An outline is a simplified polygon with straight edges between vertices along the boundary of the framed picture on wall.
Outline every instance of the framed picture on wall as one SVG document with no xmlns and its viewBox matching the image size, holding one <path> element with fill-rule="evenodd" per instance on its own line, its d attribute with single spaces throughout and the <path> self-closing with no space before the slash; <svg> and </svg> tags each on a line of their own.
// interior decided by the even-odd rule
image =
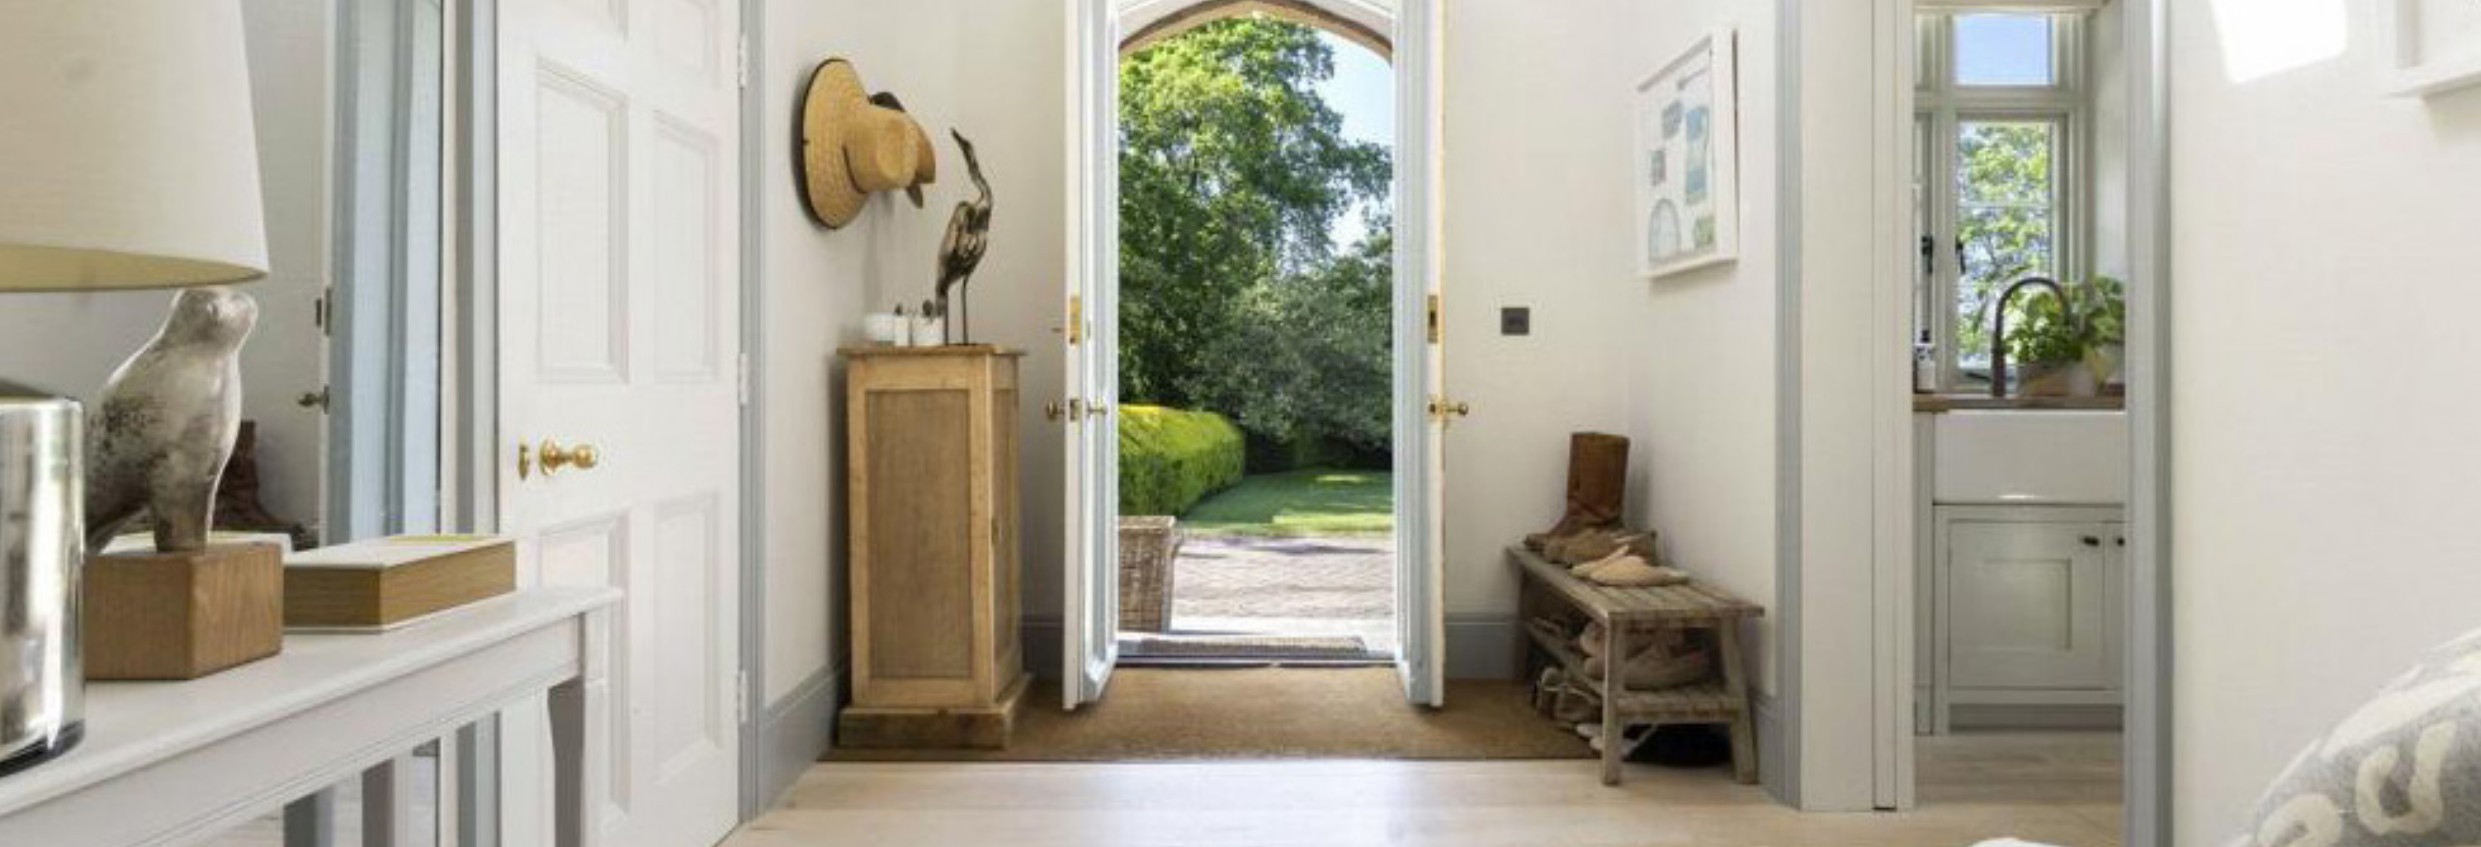
<svg viewBox="0 0 2481 847">
<path fill-rule="evenodd" d="M 2388 52 L 2391 90 L 2400 97 L 2421 97 L 2481 84 L 2481 0 L 2380 0 L 2389 14 L 2380 35 L 2391 41 Z"/>
<path fill-rule="evenodd" d="M 1634 222 L 1641 276 L 1663 277 L 1738 259 L 1736 51 L 1733 33 L 1727 29 L 1714 32 L 1636 86 L 1633 102 L 1635 134 Z"/>
</svg>

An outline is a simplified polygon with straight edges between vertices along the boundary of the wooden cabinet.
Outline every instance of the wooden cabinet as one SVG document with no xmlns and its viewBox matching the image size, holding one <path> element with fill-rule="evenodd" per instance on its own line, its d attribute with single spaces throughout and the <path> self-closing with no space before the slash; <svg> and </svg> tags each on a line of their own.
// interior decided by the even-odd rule
<svg viewBox="0 0 2481 847">
<path fill-rule="evenodd" d="M 1935 593 L 1930 651 L 1935 731 L 1946 732 L 1958 705 L 2103 710 L 2121 703 L 2125 618 L 2125 530 L 2119 509 L 2098 507 L 1941 507 L 1937 511 L 1932 585 Z"/>
<path fill-rule="evenodd" d="M 987 347 L 847 350 L 849 557 L 853 703 L 839 717 L 839 744 L 850 747 L 1004 747 L 1026 684 L 1020 640 L 1020 574 L 1018 512 L 1018 353 Z"/>
</svg>

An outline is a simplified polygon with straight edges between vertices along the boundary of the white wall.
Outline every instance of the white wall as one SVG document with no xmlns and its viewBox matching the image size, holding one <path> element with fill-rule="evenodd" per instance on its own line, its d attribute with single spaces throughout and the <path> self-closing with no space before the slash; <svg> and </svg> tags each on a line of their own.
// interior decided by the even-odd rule
<svg viewBox="0 0 2481 847">
<path fill-rule="evenodd" d="M 1445 4 L 1443 247 L 1446 390 L 1474 410 L 1446 436 L 1446 606 L 1450 615 L 1509 616 L 1515 612 L 1515 578 L 1503 552 L 1504 546 L 1554 523 L 1564 508 L 1568 436 L 1573 431 L 1627 432 L 1631 394 L 1627 351 L 1643 336 L 1618 309 L 1644 291 L 1633 277 L 1629 85 L 1649 69 L 1622 48 L 1634 40 L 1620 25 L 1632 5 L 1624 0 L 1574 0 L 1558 3 L 1489 0 Z M 1498 309 L 1526 305 L 1534 310 L 1530 337 L 1499 336 Z"/>
<path fill-rule="evenodd" d="M 1028 350 L 1021 398 L 1027 593 L 1035 610 L 1058 609 L 1059 431 L 1036 411 L 1060 390 L 1061 357 L 1052 328 L 1059 323 L 1063 240 L 1064 16 L 1055 4 L 1033 0 L 999 3 L 770 0 L 766 11 L 764 153 L 761 179 L 765 420 L 766 699 L 773 704 L 818 671 L 841 663 L 845 530 L 842 367 L 835 362 L 836 347 L 860 342 L 861 316 L 932 297 L 938 245 L 952 209 L 974 193 L 952 127 L 974 141 L 995 195 L 992 244 L 969 292 L 974 341 Z M 934 139 L 940 175 L 920 210 L 897 194 L 874 198 L 858 221 L 830 232 L 807 218 L 793 181 L 794 109 L 815 64 L 834 55 L 852 59 L 870 91 L 893 91 Z"/>
<path fill-rule="evenodd" d="M 843 641 L 842 566 L 846 555 L 842 372 L 836 349 L 860 342 L 862 316 L 922 296 L 898 281 L 927 274 L 935 242 L 925 242 L 921 224 L 932 212 L 915 210 L 898 195 L 873 198 L 858 220 L 830 232 L 807 216 L 797 187 L 795 119 L 814 66 L 831 56 L 851 59 L 870 91 L 894 91 L 926 126 L 937 126 L 951 111 L 954 48 L 947 40 L 954 8 L 945 3 L 886 4 L 857 0 L 770 0 L 765 10 L 760 179 L 761 285 L 764 417 L 761 430 L 765 500 L 765 698 L 771 705 L 838 659 Z M 949 145 L 941 144 L 941 183 L 929 193 L 947 197 L 961 174 Z"/>
<path fill-rule="evenodd" d="M 2481 89 L 2419 103 L 2380 94 L 2377 3 L 2351 3 L 2348 54 L 2252 81 L 2234 82 L 2223 72 L 2229 32 L 2204 3 L 2173 3 L 2173 111 L 2172 452 L 2175 800 L 2181 845 L 2216 845 L 2239 831 L 2249 806 L 2292 755 L 2432 645 L 2480 624 L 2471 599 L 2481 595 L 2481 545 L 2472 480 L 2481 477 L 2481 409 L 2471 365 L 2481 350 L 2469 316 L 2481 309 L 2470 244 L 2481 223 Z M 2213 4 L 2247 14 L 2287 14 L 2270 4 Z"/>
<path fill-rule="evenodd" d="M 262 308 L 258 327 L 242 354 L 246 418 L 258 421 L 263 500 L 274 514 L 316 526 L 322 513 L 324 415 L 296 405 L 295 398 L 324 384 L 324 346 L 312 318 L 315 302 L 328 285 L 331 132 L 332 10 L 329 4 L 281 0 L 243 0 L 271 269 L 267 278 L 242 287 Z M 153 336 L 175 295 L 159 291 L 18 295 L 0 299 L 0 376 L 93 402 L 112 370 Z"/>
<path fill-rule="evenodd" d="M 1735 263 L 1651 282 L 1626 273 L 1612 282 L 1629 294 L 1625 335 L 1643 338 L 1621 351 L 1629 366 L 1630 434 L 1635 438 L 1632 501 L 1636 521 L 1662 529 L 1665 552 L 1678 564 L 1743 597 L 1772 606 L 1775 595 L 1778 413 L 1776 393 L 1779 245 L 1776 222 L 1779 57 L 1774 0 L 1697 0 L 1693 2 L 1641 2 L 1627 42 L 1627 78 L 1633 82 L 1670 61 L 1696 39 L 1721 26 L 1736 29 L 1739 43 L 1740 259 Z M 1771 696 L 1781 692 L 1773 651 L 1779 616 L 1755 621 L 1749 648 L 1759 690 Z"/>
</svg>

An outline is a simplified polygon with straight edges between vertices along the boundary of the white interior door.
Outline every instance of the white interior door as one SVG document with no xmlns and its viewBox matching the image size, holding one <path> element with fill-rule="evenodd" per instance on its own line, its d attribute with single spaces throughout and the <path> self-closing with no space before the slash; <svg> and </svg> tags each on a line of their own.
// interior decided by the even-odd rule
<svg viewBox="0 0 2481 847">
<path fill-rule="evenodd" d="M 1396 400 L 1394 417 L 1397 513 L 1397 619 L 1401 647 L 1397 663 L 1411 702 L 1443 707 L 1445 691 L 1444 574 L 1444 437 L 1450 417 L 1443 368 L 1442 296 L 1437 248 L 1440 241 L 1439 82 L 1436 61 L 1443 31 L 1439 6 L 1431 0 L 1399 0 L 1394 30 L 1398 123 L 1396 191 L 1398 230 L 1396 245 Z"/>
<path fill-rule="evenodd" d="M 1118 263 L 1117 77 L 1119 40 L 1114 0 L 1075 0 L 1069 22 L 1077 48 L 1071 53 L 1070 86 L 1075 109 L 1069 142 L 1072 208 L 1069 224 L 1068 312 L 1063 326 L 1066 372 L 1062 417 L 1066 444 L 1064 560 L 1067 565 L 1063 611 L 1063 702 L 1069 710 L 1101 698 L 1117 659 L 1117 375 L 1116 302 Z"/>
<path fill-rule="evenodd" d="M 590 804 L 600 800 L 600 843 L 668 847 L 715 843 L 736 823 L 739 775 L 739 397 L 738 3 L 713 0 L 502 0 L 498 62 L 500 111 L 499 434 L 502 528 L 520 538 L 522 576 L 539 583 L 609 585 L 628 592 L 614 619 L 609 768 L 590 776 Z M 596 450 L 593 468 L 551 447 Z"/>
</svg>

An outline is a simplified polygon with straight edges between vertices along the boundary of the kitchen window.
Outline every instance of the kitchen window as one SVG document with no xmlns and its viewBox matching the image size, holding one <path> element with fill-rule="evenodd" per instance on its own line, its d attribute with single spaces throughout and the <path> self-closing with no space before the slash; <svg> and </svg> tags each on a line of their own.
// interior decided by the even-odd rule
<svg viewBox="0 0 2481 847">
<path fill-rule="evenodd" d="M 1920 255 L 1916 324 L 1938 353 L 1941 390 L 1966 391 L 1987 387 L 1992 303 L 2007 286 L 2030 275 L 2066 281 L 2086 272 L 2090 261 L 2087 171 L 2091 111 L 2083 55 L 2084 15 L 2022 12 L 1944 11 L 1919 15 L 1916 79 L 1916 224 Z"/>
</svg>

